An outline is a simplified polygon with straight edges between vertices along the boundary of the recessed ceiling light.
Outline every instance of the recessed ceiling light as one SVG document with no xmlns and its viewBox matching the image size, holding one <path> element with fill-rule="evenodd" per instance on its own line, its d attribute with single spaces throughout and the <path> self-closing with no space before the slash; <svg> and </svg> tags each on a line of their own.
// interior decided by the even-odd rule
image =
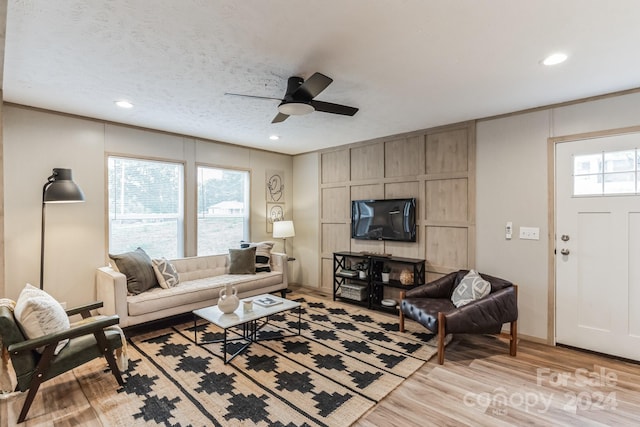
<svg viewBox="0 0 640 427">
<path fill-rule="evenodd" d="M 559 64 L 563 62 L 568 58 L 566 54 L 562 53 L 555 53 L 551 55 L 550 55 L 543 60 L 542 62 L 543 64 L 548 66 L 555 65 Z"/>
<path fill-rule="evenodd" d="M 281 138 L 277 135 L 272 135 L 268 137 L 270 138 L 268 139 L 275 141 L 280 139 Z"/>
<path fill-rule="evenodd" d="M 124 100 L 120 100 L 115 102 L 116 105 L 121 108 L 129 109 L 133 107 L 133 104 L 128 101 Z"/>
</svg>

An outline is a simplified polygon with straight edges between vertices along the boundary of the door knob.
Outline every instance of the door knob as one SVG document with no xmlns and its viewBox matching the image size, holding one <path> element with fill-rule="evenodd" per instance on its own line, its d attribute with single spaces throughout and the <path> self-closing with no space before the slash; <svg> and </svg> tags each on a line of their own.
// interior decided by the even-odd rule
<svg viewBox="0 0 640 427">
<path fill-rule="evenodd" d="M 567 235 L 565 234 L 561 236 L 561 240 L 565 242 L 569 240 L 571 238 Z"/>
<path fill-rule="evenodd" d="M 571 252 L 567 249 L 561 249 L 561 254 L 564 255 L 569 255 L 570 253 Z"/>
</svg>

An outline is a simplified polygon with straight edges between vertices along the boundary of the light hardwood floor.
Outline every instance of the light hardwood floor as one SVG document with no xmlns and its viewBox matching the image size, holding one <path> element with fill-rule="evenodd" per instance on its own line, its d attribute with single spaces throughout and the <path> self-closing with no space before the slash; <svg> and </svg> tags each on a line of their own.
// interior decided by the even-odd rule
<svg viewBox="0 0 640 427">
<path fill-rule="evenodd" d="M 528 425 L 551 426 L 635 426 L 640 425 L 640 365 L 586 352 L 520 340 L 517 357 L 508 356 L 508 344 L 505 340 L 491 336 L 457 335 L 447 347 L 444 365 L 438 365 L 435 357 L 354 424 L 360 427 L 385 426 L 515 426 Z M 72 376 L 65 374 L 47 383 L 33 404 L 29 417 L 24 426 L 104 426 L 90 406 Z M 0 427 L 15 425 L 17 408 L 8 408 L 7 400 L 0 400 Z"/>
</svg>

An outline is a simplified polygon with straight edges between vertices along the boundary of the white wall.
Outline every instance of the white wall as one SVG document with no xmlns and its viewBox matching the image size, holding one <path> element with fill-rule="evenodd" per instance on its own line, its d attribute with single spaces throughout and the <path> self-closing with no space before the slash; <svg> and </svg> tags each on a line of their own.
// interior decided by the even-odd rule
<svg viewBox="0 0 640 427">
<path fill-rule="evenodd" d="M 554 313 L 548 313 L 548 233 L 551 226 L 548 219 L 548 179 L 547 138 L 640 125 L 640 94 L 636 93 L 537 112 L 479 122 L 477 128 L 477 269 L 511 280 L 519 285 L 519 333 L 546 340 L 549 316 Z M 519 240 L 518 231 L 520 226 L 540 227 L 541 237 L 539 241 Z M 506 221 L 513 221 L 514 237 L 510 242 L 504 239 L 504 229 Z"/>
<path fill-rule="evenodd" d="M 518 115 L 499 120 L 479 123 L 477 127 L 476 217 L 477 229 L 476 266 L 479 271 L 509 280 L 519 285 L 519 333 L 537 337 L 546 337 L 548 269 L 547 264 L 548 243 L 547 204 L 547 139 L 549 132 L 549 111 L 543 111 L 524 115 Z M 540 227 L 540 240 L 519 240 L 518 233 L 521 226 Z M 507 220 L 513 222 L 513 239 L 505 240 L 505 228 Z"/>
<path fill-rule="evenodd" d="M 4 162 L 5 260 L 5 289 L 7 297 L 15 299 L 26 282 L 39 286 L 40 244 L 42 188 L 54 168 L 71 168 L 74 180 L 81 186 L 86 198 L 86 203 L 50 205 L 46 206 L 46 228 L 44 282 L 45 290 L 61 301 L 72 303 L 90 302 L 95 299 L 94 268 L 103 264 L 105 243 L 104 220 L 104 126 L 96 122 L 4 106 L 3 119 L 4 141 Z"/>
<path fill-rule="evenodd" d="M 272 240 L 266 230 L 266 202 L 265 179 L 266 170 L 281 170 L 285 172 L 285 187 L 292 188 L 293 173 L 291 156 L 277 154 L 225 144 L 116 125 L 13 106 L 4 106 L 3 115 L 4 144 L 5 274 L 5 296 L 15 299 L 27 281 L 37 286 L 39 281 L 41 207 L 42 187 L 54 167 L 72 168 L 74 180 L 82 187 L 86 197 L 84 204 L 47 205 L 45 255 L 45 289 L 58 299 L 72 306 L 95 300 L 95 268 L 105 264 L 107 258 L 106 185 L 106 153 L 130 155 L 184 162 L 186 177 L 186 218 L 187 236 L 195 234 L 195 166 L 199 163 L 251 170 L 251 241 Z M 190 239 L 185 246 L 186 255 L 195 255 L 196 239 Z M 285 205 L 291 209 L 293 195 L 291 190 L 285 194 Z M 275 250 L 281 250 L 282 246 L 280 241 Z"/>
</svg>

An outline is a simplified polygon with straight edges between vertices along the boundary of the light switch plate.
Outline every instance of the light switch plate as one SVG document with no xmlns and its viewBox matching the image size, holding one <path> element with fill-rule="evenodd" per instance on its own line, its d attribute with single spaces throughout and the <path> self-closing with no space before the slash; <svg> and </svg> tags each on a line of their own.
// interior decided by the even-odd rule
<svg viewBox="0 0 640 427">
<path fill-rule="evenodd" d="M 520 239 L 527 240 L 539 240 L 539 235 L 540 231 L 539 227 L 520 227 Z"/>
</svg>

